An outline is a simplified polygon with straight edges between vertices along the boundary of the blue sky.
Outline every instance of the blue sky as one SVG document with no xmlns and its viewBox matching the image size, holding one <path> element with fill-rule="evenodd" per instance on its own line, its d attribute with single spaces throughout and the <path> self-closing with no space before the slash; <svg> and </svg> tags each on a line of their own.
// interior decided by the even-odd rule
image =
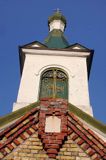
<svg viewBox="0 0 106 160">
<path fill-rule="evenodd" d="M 36 40 L 43 42 L 45 38 L 46 38 L 48 34 L 48 30 L 47 21 L 49 16 L 53 14 L 53 13 L 56 8 L 60 8 L 62 12 L 65 16 L 67 20 L 67 27 L 65 33 L 66 37 L 70 44 L 79 43 L 87 47 L 95 50 L 95 52 L 89 81 L 89 85 L 91 104 L 93 108 L 95 118 L 99 120 L 104 123 L 106 123 L 106 62 L 106 4 L 106 0 L 62 0 L 43 0 L 45 1 L 39 0 L 40 1 L 34 0 L 0 0 L 0 116 L 4 115 L 12 111 L 13 102 L 15 102 L 17 97 L 18 89 L 20 81 L 20 74 L 19 61 L 18 46 L 26 44 Z"/>
</svg>

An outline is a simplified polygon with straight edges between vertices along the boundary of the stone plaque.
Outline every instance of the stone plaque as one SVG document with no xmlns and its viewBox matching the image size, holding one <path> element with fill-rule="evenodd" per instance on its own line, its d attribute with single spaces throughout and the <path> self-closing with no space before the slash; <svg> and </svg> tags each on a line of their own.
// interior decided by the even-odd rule
<svg viewBox="0 0 106 160">
<path fill-rule="evenodd" d="M 45 127 L 45 132 L 53 132 L 51 133 L 56 132 L 60 133 L 61 131 L 61 119 L 57 118 L 59 117 L 54 116 L 50 116 L 46 118 Z"/>
</svg>

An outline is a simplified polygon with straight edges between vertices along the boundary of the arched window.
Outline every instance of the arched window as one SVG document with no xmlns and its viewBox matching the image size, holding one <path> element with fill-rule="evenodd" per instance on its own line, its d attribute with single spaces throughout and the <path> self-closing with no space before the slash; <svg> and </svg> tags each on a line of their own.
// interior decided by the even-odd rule
<svg viewBox="0 0 106 160">
<path fill-rule="evenodd" d="M 67 76 L 61 69 L 57 68 L 51 68 L 47 70 L 42 74 L 41 78 L 40 93 L 40 98 L 59 98 L 68 99 L 68 78 Z"/>
</svg>

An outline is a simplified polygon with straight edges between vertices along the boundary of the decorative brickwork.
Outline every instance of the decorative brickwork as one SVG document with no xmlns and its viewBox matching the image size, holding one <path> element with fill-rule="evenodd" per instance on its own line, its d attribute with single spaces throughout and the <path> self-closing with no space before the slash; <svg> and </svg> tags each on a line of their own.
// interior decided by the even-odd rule
<svg viewBox="0 0 106 160">
<path fill-rule="evenodd" d="M 40 107 L 32 109 L 31 111 L 27 113 L 13 124 L 6 128 L 2 131 L 0 133 L 0 160 L 4 159 L 5 160 L 31 160 L 36 159 L 40 160 L 57 159 L 62 159 L 67 160 L 65 159 L 76 160 L 105 160 L 106 158 L 106 143 L 93 132 L 88 126 L 81 122 L 81 120 L 71 112 L 67 111 L 67 107 L 68 107 L 67 101 L 60 99 L 43 99 L 42 101 L 41 99 Z M 61 128 L 59 132 L 58 133 L 54 132 L 55 133 L 45 132 L 45 121 L 46 117 L 53 116 L 53 115 L 61 120 Z"/>
<path fill-rule="evenodd" d="M 56 158 L 56 154 L 57 155 L 61 145 L 63 144 L 63 142 L 67 136 L 68 131 L 67 124 L 67 111 L 68 105 L 66 100 L 60 99 L 48 99 L 46 98 L 41 100 L 41 105 L 39 106 L 41 106 L 39 118 L 39 123 L 38 132 L 44 146 L 44 150 L 45 149 L 47 153 L 50 158 Z M 59 133 L 53 132 L 55 133 L 45 133 L 45 123 L 46 117 L 53 116 L 51 115 L 58 117 L 61 121 L 61 132 Z"/>
<path fill-rule="evenodd" d="M 5 130 L 0 133 L 0 159 L 4 159 L 2 158 L 4 157 L 10 153 L 19 145 L 30 136 L 36 131 L 37 131 L 38 115 L 39 108 L 35 108 L 33 109 L 22 117 L 17 121 L 13 124 L 5 129 Z"/>
<path fill-rule="evenodd" d="M 73 140 L 79 145 L 80 145 L 81 148 L 93 159 L 98 160 L 102 159 L 106 159 L 106 153 L 105 146 L 106 148 L 106 143 L 101 139 L 91 130 L 86 126 L 72 113 L 69 113 L 68 111 L 68 124 L 69 130 L 68 132 L 72 139 Z"/>
<path fill-rule="evenodd" d="M 87 154 L 87 153 L 82 150 L 79 146 L 80 145 L 75 144 L 77 143 L 75 142 L 71 139 L 71 136 L 68 136 L 67 139 L 60 150 L 60 152 L 59 152 L 57 157 L 55 158 L 59 160 L 61 159 L 62 160 L 91 160 L 91 159 Z"/>
<path fill-rule="evenodd" d="M 52 158 L 49 158 L 45 151 L 44 152 L 42 144 L 38 137 L 37 133 L 31 136 L 23 143 L 11 153 L 3 159 L 6 160 L 47 160 L 51 159 L 52 160 Z M 60 147 L 60 151 L 56 157 L 56 159 L 61 160 L 68 160 L 66 159 L 73 160 L 91 160 L 91 158 L 86 154 L 88 153 L 84 153 L 84 152 L 72 139 L 71 141 L 71 136 L 68 136 L 68 137 L 64 144 L 63 145 L 61 149 Z"/>
<path fill-rule="evenodd" d="M 44 160 L 44 159 L 46 160 L 48 157 L 46 153 L 43 149 L 42 143 L 41 142 L 39 138 L 38 139 L 38 134 L 36 133 L 35 135 L 35 133 L 31 136 L 29 136 L 25 142 L 21 142 L 21 146 L 20 144 L 14 151 L 4 158 L 4 160 Z"/>
</svg>

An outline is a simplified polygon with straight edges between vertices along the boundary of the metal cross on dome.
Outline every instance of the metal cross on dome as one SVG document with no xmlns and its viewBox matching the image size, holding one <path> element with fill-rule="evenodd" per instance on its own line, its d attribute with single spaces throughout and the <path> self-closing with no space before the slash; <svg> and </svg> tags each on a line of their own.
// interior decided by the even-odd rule
<svg viewBox="0 0 106 160">
<path fill-rule="evenodd" d="M 62 11 L 58 8 L 53 11 L 55 11 L 59 13 Z"/>
</svg>

